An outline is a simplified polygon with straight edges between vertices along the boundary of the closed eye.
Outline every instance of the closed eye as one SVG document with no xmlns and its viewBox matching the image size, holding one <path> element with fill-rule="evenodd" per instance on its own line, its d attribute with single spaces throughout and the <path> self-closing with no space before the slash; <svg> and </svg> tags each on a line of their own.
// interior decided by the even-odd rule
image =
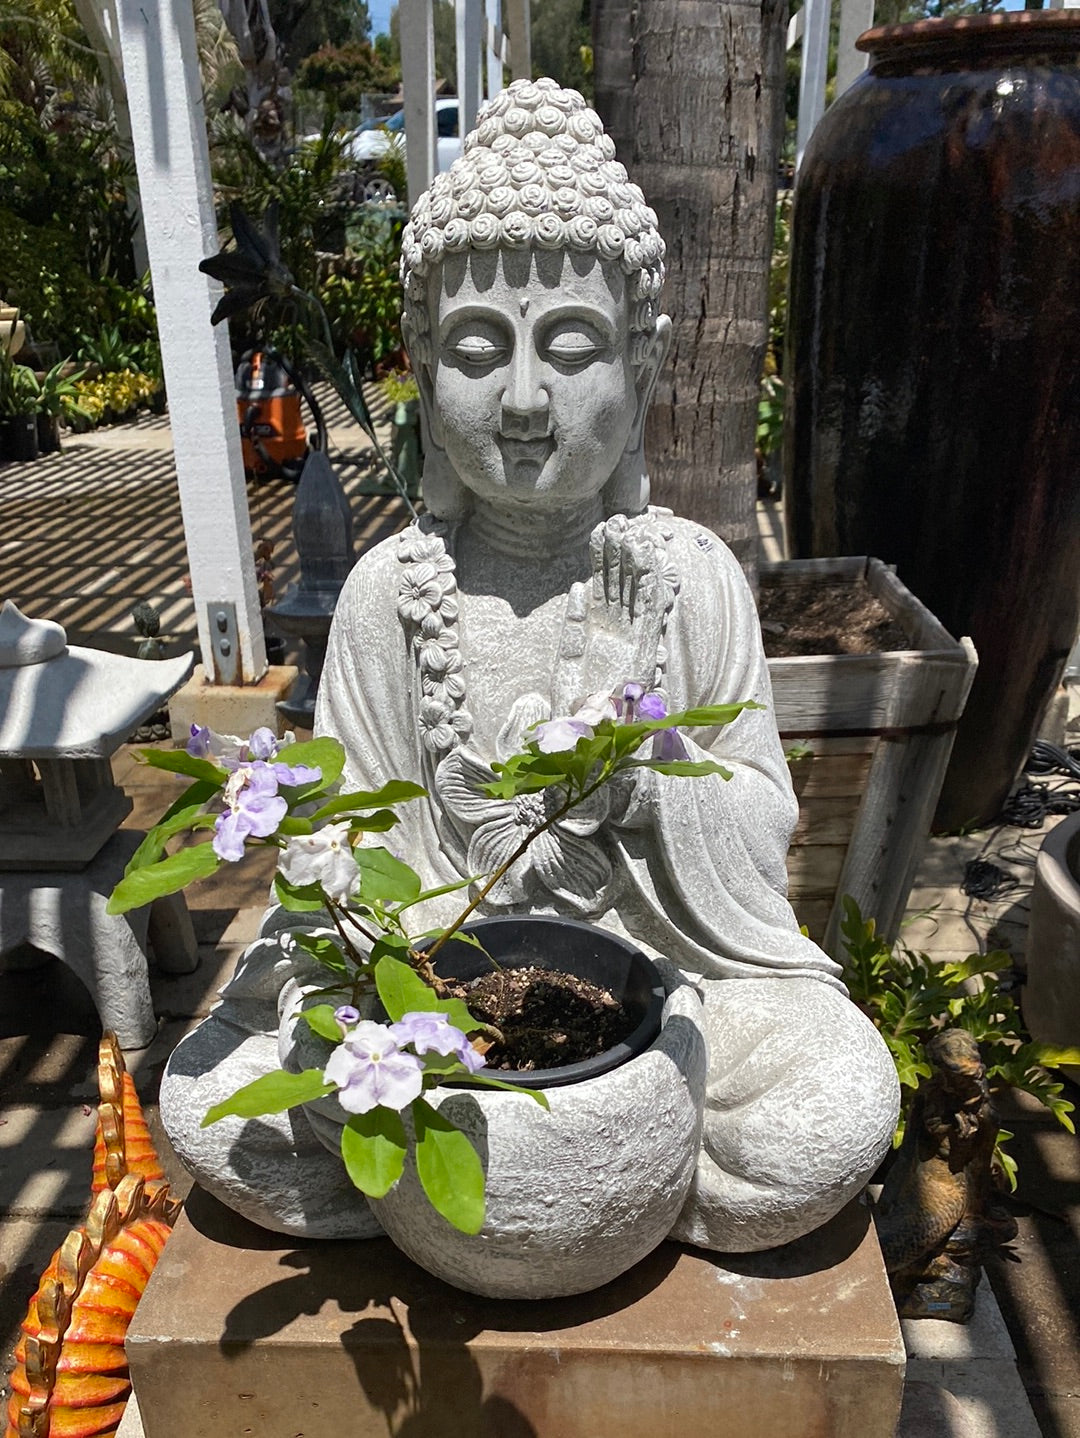
<svg viewBox="0 0 1080 1438">
<path fill-rule="evenodd" d="M 483 335 L 465 335 L 447 346 L 448 353 L 460 362 L 471 366 L 482 367 L 504 362 L 509 353 L 509 347 Z"/>
</svg>

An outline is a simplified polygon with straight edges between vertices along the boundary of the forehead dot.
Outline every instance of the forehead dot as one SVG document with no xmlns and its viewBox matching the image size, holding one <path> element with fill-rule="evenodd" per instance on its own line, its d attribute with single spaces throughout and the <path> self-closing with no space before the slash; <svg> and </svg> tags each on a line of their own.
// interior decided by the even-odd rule
<svg viewBox="0 0 1080 1438">
<path fill-rule="evenodd" d="M 526 317 L 529 308 L 530 302 L 528 297 L 521 297 L 519 300 L 520 317 Z"/>
</svg>

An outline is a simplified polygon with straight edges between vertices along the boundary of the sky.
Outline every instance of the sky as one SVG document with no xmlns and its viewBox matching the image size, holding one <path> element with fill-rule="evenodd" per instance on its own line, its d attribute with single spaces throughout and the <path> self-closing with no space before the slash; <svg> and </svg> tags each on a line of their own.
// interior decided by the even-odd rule
<svg viewBox="0 0 1080 1438">
<path fill-rule="evenodd" d="M 368 0 L 368 9 L 371 22 L 371 32 L 373 37 L 381 33 L 389 33 L 389 18 L 393 0 Z"/>
</svg>

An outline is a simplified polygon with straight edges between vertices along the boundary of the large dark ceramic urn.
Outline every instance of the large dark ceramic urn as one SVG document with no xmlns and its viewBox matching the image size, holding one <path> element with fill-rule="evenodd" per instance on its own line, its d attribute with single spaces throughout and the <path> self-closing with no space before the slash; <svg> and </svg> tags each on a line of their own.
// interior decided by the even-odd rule
<svg viewBox="0 0 1080 1438">
<path fill-rule="evenodd" d="M 871 55 L 871 69 L 826 113 L 807 151 L 796 190 L 790 311 L 787 485 L 790 530 L 799 556 L 872 554 L 897 565 L 900 577 L 955 635 L 971 634 L 981 660 L 940 801 L 935 827 L 949 829 L 994 818 L 1022 764 L 1077 630 L 1080 600 L 1080 19 L 1061 11 L 999 14 L 876 29 L 858 41 Z"/>
</svg>

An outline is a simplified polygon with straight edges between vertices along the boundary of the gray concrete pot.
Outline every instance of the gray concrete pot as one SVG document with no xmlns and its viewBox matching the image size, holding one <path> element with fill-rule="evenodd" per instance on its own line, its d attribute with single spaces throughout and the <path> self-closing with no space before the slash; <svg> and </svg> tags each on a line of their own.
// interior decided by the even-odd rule
<svg viewBox="0 0 1080 1438">
<path fill-rule="evenodd" d="M 1076 813 L 1056 825 L 1045 838 L 1039 853 L 1032 896 L 1026 955 L 1028 977 L 1022 1000 L 1023 1017 L 1034 1039 L 1060 1047 L 1080 1045 L 1080 813 Z M 1062 1072 L 1080 1082 L 1080 1066 L 1063 1066 Z"/>
<path fill-rule="evenodd" d="M 478 1235 L 462 1235 L 433 1209 L 420 1187 L 411 1153 L 402 1178 L 383 1199 L 370 1202 L 375 1216 L 396 1245 L 423 1268 L 456 1287 L 493 1298 L 552 1298 L 590 1291 L 617 1277 L 642 1259 L 668 1235 L 682 1207 L 695 1172 L 700 1145 L 706 1066 L 700 999 L 692 988 L 683 984 L 666 997 L 652 1038 L 630 1036 L 612 1067 L 606 1054 L 582 1067 L 592 1075 L 568 1083 L 558 1069 L 521 1077 L 524 1083 L 543 1082 L 550 1107 L 547 1112 L 529 1096 L 490 1090 L 440 1087 L 426 1097 L 465 1131 L 480 1153 L 486 1173 L 486 1219 Z M 582 971 L 567 961 L 567 930 L 580 931 L 606 953 L 607 972 L 597 978 L 611 988 L 612 965 L 630 971 L 639 959 L 653 975 L 640 992 L 643 1021 L 661 977 L 650 961 L 626 941 L 593 926 L 541 918 L 484 920 L 475 928 L 508 934 L 525 924 L 550 939 L 548 966 Z M 284 1003 L 283 1061 L 290 1067 L 312 1063 L 303 1026 L 291 1022 L 302 1001 L 299 988 Z M 305 1107 L 313 1129 L 328 1148 L 337 1150 L 344 1114 L 330 1098 Z M 477 950 L 461 946 L 470 963 Z M 536 957 L 524 951 L 522 963 Z"/>
</svg>

